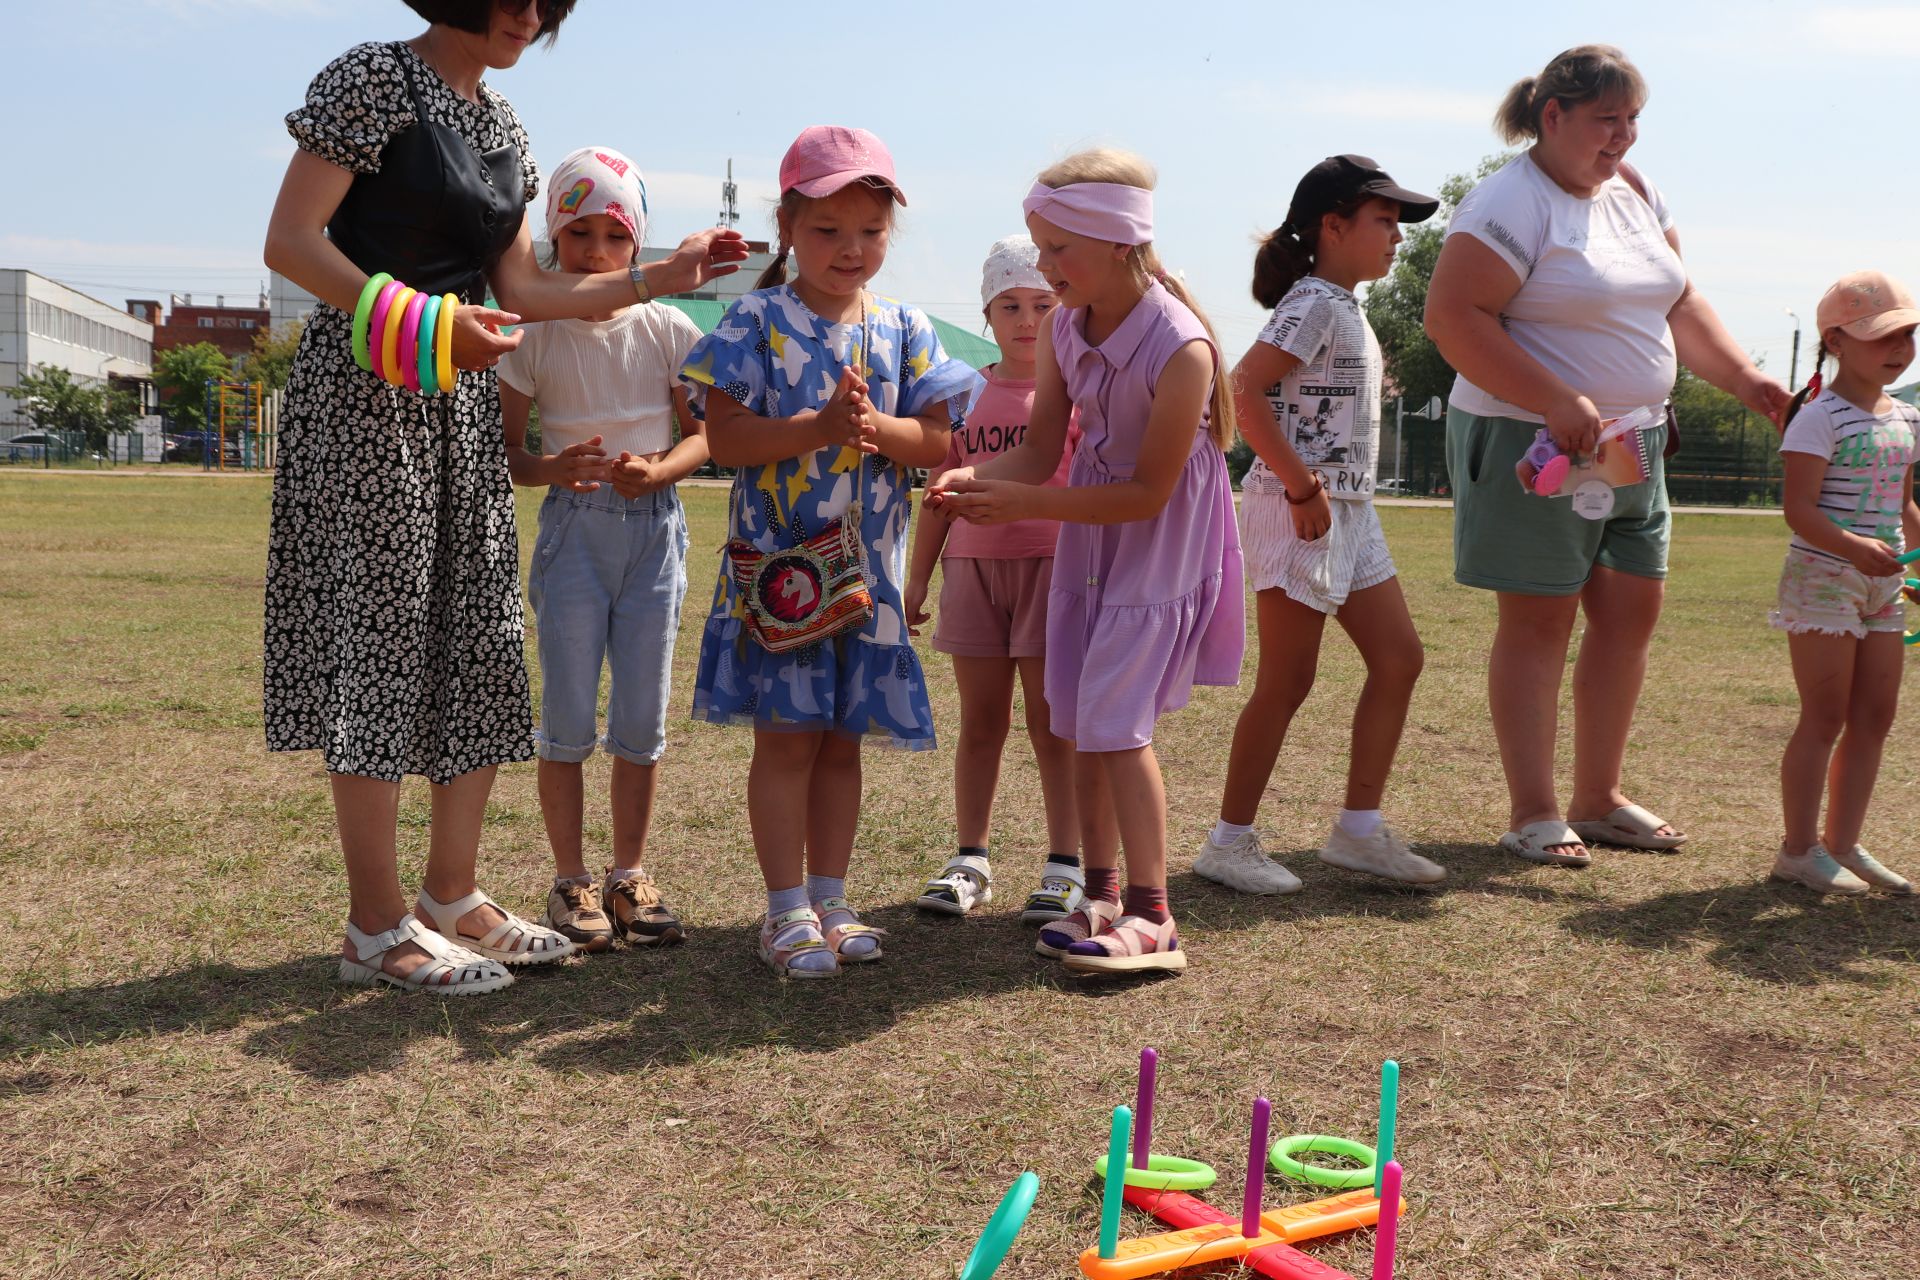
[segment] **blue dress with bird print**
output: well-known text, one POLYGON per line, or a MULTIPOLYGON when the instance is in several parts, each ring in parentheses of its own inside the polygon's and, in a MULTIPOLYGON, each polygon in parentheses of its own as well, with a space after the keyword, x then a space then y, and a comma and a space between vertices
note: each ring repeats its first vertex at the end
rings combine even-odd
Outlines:
MULTIPOLYGON (((804 731, 834 730, 909 749, 931 749, 935 742, 930 704, 919 659, 909 640, 902 603, 912 482, 907 468, 891 459, 838 445, 737 470, 730 493, 728 535, 769 553, 789 548, 823 532, 856 503, 873 615, 863 627, 778 655, 762 648, 749 632, 746 595, 735 584, 730 558, 723 546, 711 610, 703 628, 692 715, 707 722, 804 731)), ((975 370, 945 354, 929 318, 912 306, 868 295, 859 323, 830 323, 810 310, 788 285, 750 292, 731 306, 713 331, 694 346, 681 370, 695 413, 705 418, 706 397, 718 391, 765 418, 788 417, 826 405, 846 367, 864 370, 871 404, 887 416, 920 416, 945 400, 963 404, 981 383, 975 370)))

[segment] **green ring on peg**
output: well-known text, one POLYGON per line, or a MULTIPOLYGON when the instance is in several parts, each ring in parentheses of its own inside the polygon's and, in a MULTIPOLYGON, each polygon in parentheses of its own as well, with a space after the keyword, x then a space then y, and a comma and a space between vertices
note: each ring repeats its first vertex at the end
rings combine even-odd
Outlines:
MULTIPOLYGON (((1126 1185, 1156 1190, 1192 1191, 1207 1188, 1216 1181, 1217 1175, 1213 1167, 1197 1161, 1150 1152, 1147 1170, 1128 1165, 1124 1171, 1123 1180, 1126 1185)), ((1102 1153, 1095 1162, 1096 1177, 1105 1180, 1108 1168, 1108 1156, 1102 1153)))

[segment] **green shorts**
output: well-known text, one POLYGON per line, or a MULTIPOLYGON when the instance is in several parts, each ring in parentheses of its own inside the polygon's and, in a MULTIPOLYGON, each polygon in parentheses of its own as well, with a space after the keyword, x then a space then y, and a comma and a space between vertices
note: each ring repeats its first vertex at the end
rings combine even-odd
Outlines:
POLYGON ((1514 470, 1539 430, 1538 424, 1508 418, 1480 416, 1449 408, 1446 432, 1447 457, 1454 494, 1455 579, 1461 584, 1503 592, 1547 596, 1574 595, 1584 587, 1595 564, 1640 577, 1666 577, 1671 520, 1662 454, 1668 430, 1664 422, 1643 431, 1650 461, 1649 480, 1615 490, 1616 506, 1605 520, 1587 520, 1574 511, 1571 499, 1544 499, 1523 490, 1514 470))

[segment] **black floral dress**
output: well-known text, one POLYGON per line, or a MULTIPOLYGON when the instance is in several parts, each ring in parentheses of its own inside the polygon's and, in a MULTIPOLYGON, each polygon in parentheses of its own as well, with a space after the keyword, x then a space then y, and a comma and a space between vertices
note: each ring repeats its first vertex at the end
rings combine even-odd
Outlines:
MULTIPOLYGON (((415 773, 442 784, 475 769, 533 756, 513 495, 503 453, 498 385, 493 371, 461 373, 456 394, 426 397, 391 386, 354 364, 350 347, 351 316, 322 302, 305 328, 283 401, 279 465, 273 495, 265 607, 264 720, 270 750, 322 750, 328 771, 395 781, 415 773)), ((483 84, 478 105, 459 96, 405 45, 367 44, 352 49, 321 71, 286 125, 300 147, 354 173, 375 173, 389 138, 415 122, 414 98, 433 121, 457 130, 479 152, 517 145, 526 202, 539 187, 529 142, 510 106, 483 84)))

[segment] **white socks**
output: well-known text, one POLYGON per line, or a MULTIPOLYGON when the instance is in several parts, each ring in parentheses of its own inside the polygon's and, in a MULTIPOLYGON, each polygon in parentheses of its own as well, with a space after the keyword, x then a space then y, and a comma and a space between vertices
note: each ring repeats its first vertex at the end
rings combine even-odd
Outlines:
POLYGON ((1229 823, 1223 819, 1217 821, 1211 835, 1212 842, 1218 846, 1225 846, 1254 829, 1252 824, 1241 825, 1229 823))
POLYGON ((1356 838, 1366 838, 1374 834, 1383 823, 1383 815, 1381 810, 1352 810, 1342 809, 1338 821, 1339 825, 1345 833, 1356 838))

